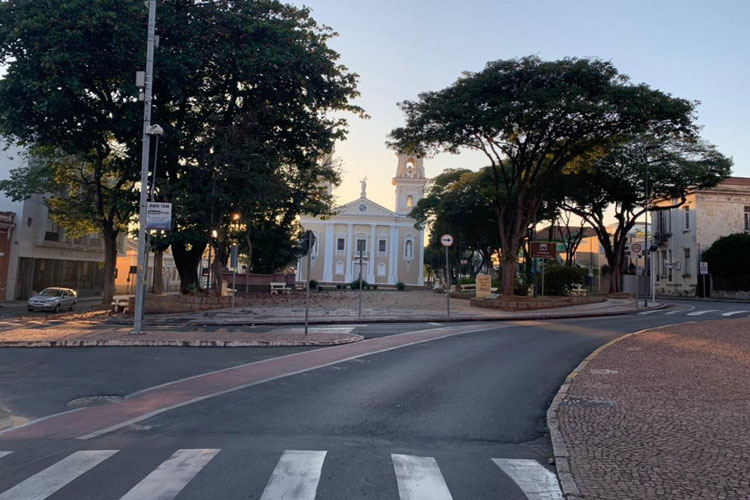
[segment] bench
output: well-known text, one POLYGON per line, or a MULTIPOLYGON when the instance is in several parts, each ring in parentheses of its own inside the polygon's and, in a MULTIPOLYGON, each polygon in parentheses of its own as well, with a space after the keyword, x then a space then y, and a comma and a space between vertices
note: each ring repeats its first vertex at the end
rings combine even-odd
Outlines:
POLYGON ((128 308, 129 296, 125 295, 121 296, 113 296, 113 299, 111 303, 112 312, 116 313, 123 312, 127 312, 128 308))
POLYGON ((291 294, 291 288, 287 286, 286 282, 270 282, 270 291, 271 295, 277 295, 280 293, 291 294))
POLYGON ((463 291, 476 290, 476 284, 463 284, 459 286, 462 292, 463 291))
POLYGON ((588 292, 588 291, 579 284, 574 288, 570 292, 572 296, 585 297, 587 296, 588 292))

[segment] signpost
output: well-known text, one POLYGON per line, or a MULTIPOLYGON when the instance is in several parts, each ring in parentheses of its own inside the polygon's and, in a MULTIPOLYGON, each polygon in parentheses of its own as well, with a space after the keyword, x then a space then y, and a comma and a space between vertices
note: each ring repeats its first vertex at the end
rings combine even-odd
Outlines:
POLYGON ((642 250, 642 247, 640 243, 633 243, 631 246, 631 253, 636 254, 640 254, 642 250))
POLYGON ((232 315, 235 311, 236 282, 236 277, 238 265, 238 247, 236 243, 231 246, 230 260, 230 264, 232 268, 233 272, 232 295, 232 315))
POLYGON ((146 226, 146 230, 169 231, 171 230, 171 221, 172 203, 151 202, 147 202, 146 226))
POLYGON ((703 284, 704 298, 707 298, 707 284, 709 271, 708 266, 708 262, 702 261, 700 263, 700 273, 702 276, 703 280, 703 284))
POLYGON ((543 242, 531 242, 530 252, 532 258, 542 258, 542 270, 541 295, 544 296, 544 263, 546 259, 555 259, 557 254, 557 246, 555 243, 543 242))
POLYGON ((310 286, 311 270, 311 256, 312 250, 315 240, 315 236, 313 232, 308 229, 303 236, 302 240, 303 242, 303 248, 305 248, 307 252, 307 277, 306 296, 305 323, 304 334, 307 335, 308 331, 309 307, 310 286))
POLYGON ((451 234, 445 234, 440 237, 440 242, 445 248, 446 289, 446 296, 447 316, 450 317, 450 284, 449 261, 449 253, 448 251, 449 247, 453 245, 454 240, 451 234))

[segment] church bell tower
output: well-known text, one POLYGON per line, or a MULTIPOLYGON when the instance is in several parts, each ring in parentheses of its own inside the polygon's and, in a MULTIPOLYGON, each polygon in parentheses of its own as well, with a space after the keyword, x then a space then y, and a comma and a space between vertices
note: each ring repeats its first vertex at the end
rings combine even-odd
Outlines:
POLYGON ((427 182, 425 175, 423 163, 423 159, 420 157, 403 153, 397 153, 398 162, 396 175, 392 180, 392 184, 396 187, 395 191, 396 199, 396 213, 407 216, 412 209, 423 196, 424 187, 427 182))

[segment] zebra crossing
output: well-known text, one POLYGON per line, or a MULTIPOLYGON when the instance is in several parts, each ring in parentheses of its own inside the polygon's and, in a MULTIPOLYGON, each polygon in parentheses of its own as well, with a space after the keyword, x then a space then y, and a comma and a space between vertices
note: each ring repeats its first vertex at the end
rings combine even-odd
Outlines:
MULTIPOLYGON (((196 479, 201 470, 220 454, 221 449, 179 449, 134 485, 120 500, 170 500, 185 490, 192 481, 198 482, 212 478, 210 473, 196 479)), ((0 493, 0 500, 42 500, 59 492, 64 495, 64 488, 77 480, 84 481, 95 473, 98 466, 121 451, 113 450, 84 450, 76 451, 0 493)), ((259 500, 315 500, 324 465, 328 452, 309 450, 284 450, 267 481, 259 500)), ((435 458, 398 454, 390 454, 399 500, 452 500, 452 494, 435 458)), ((505 474, 529 500, 563 500, 555 474, 534 460, 493 458, 499 474, 505 474)), ((10 451, 0 451, 0 481, 6 469, 1 461, 14 453, 10 451)), ((96 495, 104 495, 97 487, 96 495)))
POLYGON ((644 316, 648 315, 659 316, 668 316, 683 315, 687 317, 700 317, 704 316, 721 317, 750 317, 750 309, 743 309, 728 311, 717 309, 661 309, 657 310, 649 310, 638 313, 640 315, 644 316))

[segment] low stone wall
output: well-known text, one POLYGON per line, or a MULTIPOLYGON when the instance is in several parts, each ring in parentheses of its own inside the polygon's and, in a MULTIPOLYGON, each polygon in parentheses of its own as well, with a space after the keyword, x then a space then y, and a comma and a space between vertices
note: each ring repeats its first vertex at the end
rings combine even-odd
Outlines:
MULTIPOLYGON (((230 308, 232 304, 232 296, 221 297, 201 295, 157 295, 147 294, 145 304, 145 314, 173 313, 195 312, 213 309, 230 308)), ((249 304, 247 298, 238 295, 235 300, 235 307, 245 306, 249 304)), ((128 303, 128 309, 130 315, 134 310, 134 297, 130 296, 128 303)))
POLYGON ((750 290, 720 290, 712 289, 710 292, 710 298, 724 299, 737 300, 745 300, 750 301, 750 290))
POLYGON ((518 296, 502 297, 493 300, 479 299, 471 299, 472 306, 513 311, 521 311, 563 307, 582 304, 597 303, 602 302, 606 299, 602 297, 578 297, 574 296, 566 297, 537 297, 537 298, 518 296))

